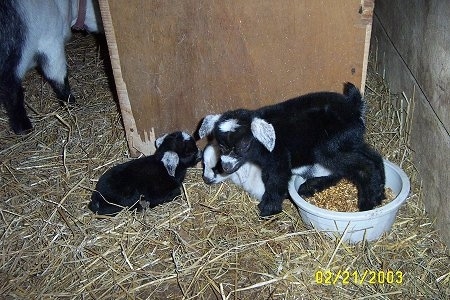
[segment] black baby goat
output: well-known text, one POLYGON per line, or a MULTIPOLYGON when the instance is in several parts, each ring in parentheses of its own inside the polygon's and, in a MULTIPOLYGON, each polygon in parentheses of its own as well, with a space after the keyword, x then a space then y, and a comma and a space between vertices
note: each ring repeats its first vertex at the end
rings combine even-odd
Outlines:
POLYGON ((89 207, 95 213, 107 215, 114 215, 126 208, 142 210, 145 207, 152 207, 172 200, 177 196, 181 194, 181 184, 185 177, 186 173, 188 167, 192 167, 201 160, 201 152, 197 147, 194 139, 188 134, 184 132, 175 132, 168 135, 164 135, 156 140, 156 145, 157 149, 153 155, 133 160, 113 167, 101 176, 92 195, 89 207))
POLYGON ((384 192, 385 177, 382 157, 364 141, 365 126, 364 121, 365 103, 358 89, 352 83, 345 83, 343 94, 331 92, 321 92, 308 94, 277 104, 254 110, 240 109, 226 112, 220 115, 209 115, 205 117, 199 129, 200 138, 210 135, 217 141, 220 152, 220 160, 223 171, 229 174, 234 172, 247 162, 253 163, 261 168, 261 177, 266 189, 258 206, 261 216, 267 216, 281 212, 283 199, 288 188, 288 183, 293 173, 298 174, 307 180, 299 188, 300 195, 308 196, 334 185, 342 178, 347 178, 355 184, 358 190, 358 205, 360 210, 369 210, 380 204, 385 197, 384 192))

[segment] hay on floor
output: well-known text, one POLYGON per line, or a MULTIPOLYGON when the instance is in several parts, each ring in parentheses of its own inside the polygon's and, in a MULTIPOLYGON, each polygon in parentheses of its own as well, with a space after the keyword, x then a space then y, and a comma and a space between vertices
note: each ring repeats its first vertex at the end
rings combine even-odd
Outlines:
POLYGON ((376 70, 370 69, 366 92, 368 103, 367 119, 368 129, 367 139, 388 159, 402 166, 412 181, 411 197, 401 209, 391 232, 375 242, 352 245, 331 240, 325 235, 304 226, 294 205, 286 200, 281 214, 265 219, 259 219, 255 201, 230 183, 208 186, 203 183, 200 169, 190 169, 184 185, 184 194, 172 202, 141 213, 124 211, 114 218, 94 216, 86 207, 97 178, 110 167, 129 159, 121 120, 111 87, 110 72, 104 44, 98 45, 93 37, 76 34, 67 48, 71 84, 78 101, 75 107, 60 106, 49 86, 36 72, 30 72, 25 81, 27 108, 35 129, 28 136, 15 136, 10 132, 5 112, 0 110, 0 294, 6 299, 266 299, 448 299, 450 292, 449 252, 433 228, 433 222, 424 211, 420 180, 412 162, 408 143, 414 99, 391 94, 376 70), (338 280, 332 284, 317 283, 325 279, 315 276, 327 271, 363 274, 370 271, 401 272, 402 278, 382 284, 338 280))

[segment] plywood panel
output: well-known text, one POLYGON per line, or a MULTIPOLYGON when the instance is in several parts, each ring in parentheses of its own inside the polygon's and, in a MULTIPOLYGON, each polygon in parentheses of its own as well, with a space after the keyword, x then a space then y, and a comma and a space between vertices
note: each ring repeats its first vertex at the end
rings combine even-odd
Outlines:
POLYGON ((444 241, 450 246, 450 190, 449 184, 450 180, 450 103, 448 99, 448 88, 450 84, 450 37, 448 33, 450 26, 447 20, 450 18, 450 1, 438 1, 416 0, 409 1, 407 7, 402 0, 377 0, 376 15, 374 22, 374 40, 372 44, 378 55, 379 70, 384 70, 384 74, 392 93, 405 93, 406 97, 413 100, 415 109, 412 122, 411 145, 415 165, 419 172, 423 183, 423 199, 427 212, 436 220, 435 225, 444 241))
POLYGON ((377 8, 380 13, 379 17, 387 33, 394 43, 398 53, 405 62, 416 80, 420 83, 424 93, 433 109, 445 128, 450 131, 450 102, 448 98, 450 91, 450 21, 450 1, 411 0, 406 7, 404 1, 398 0, 389 1, 381 0, 377 8))
POLYGON ((373 7, 373 1, 349 0, 342 1, 324 0, 287 0, 283 1, 251 0, 220 1, 216 0, 157 1, 152 0, 101 0, 102 16, 111 23, 106 28, 107 40, 114 38, 120 72, 119 82, 123 86, 131 113, 123 116, 132 119, 131 126, 125 127, 131 150, 147 154, 152 151, 151 128, 158 135, 175 130, 185 130, 192 132, 203 115, 240 107, 253 108, 278 102, 310 91, 325 90, 341 91, 343 81, 351 81, 363 88, 373 7))

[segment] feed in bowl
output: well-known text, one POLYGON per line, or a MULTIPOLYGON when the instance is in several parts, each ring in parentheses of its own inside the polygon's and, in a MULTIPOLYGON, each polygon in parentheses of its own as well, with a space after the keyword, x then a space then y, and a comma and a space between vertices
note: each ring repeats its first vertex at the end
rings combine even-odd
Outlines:
POLYGON ((367 211, 345 212, 340 212, 324 209, 311 204, 298 194, 298 188, 303 183, 304 179, 296 175, 293 176, 289 184, 289 193, 292 199, 297 206, 303 222, 319 231, 324 232, 334 238, 338 237, 353 244, 365 240, 370 241, 378 239, 384 232, 389 232, 395 219, 399 208, 406 200, 409 194, 410 184, 408 177, 400 167, 384 159, 386 182, 385 187, 390 188, 394 194, 395 198, 390 203, 383 203, 383 205, 367 211))

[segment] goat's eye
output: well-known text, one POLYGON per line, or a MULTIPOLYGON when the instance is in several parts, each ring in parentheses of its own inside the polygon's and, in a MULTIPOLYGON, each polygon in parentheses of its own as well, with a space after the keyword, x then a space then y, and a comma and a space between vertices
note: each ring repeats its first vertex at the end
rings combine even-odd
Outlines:
POLYGON ((243 141, 237 145, 235 149, 232 149, 237 153, 241 154, 247 152, 249 150, 251 143, 251 141, 243 141))

